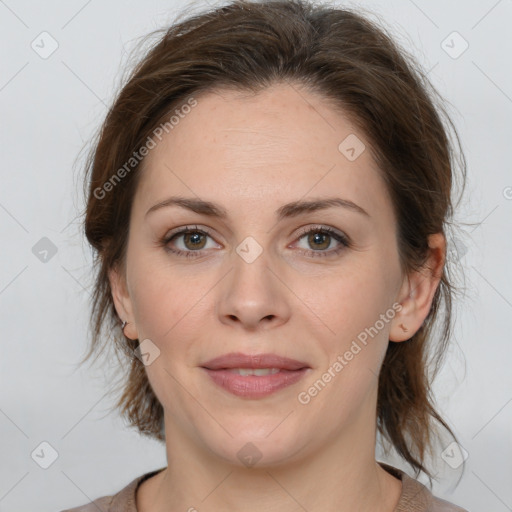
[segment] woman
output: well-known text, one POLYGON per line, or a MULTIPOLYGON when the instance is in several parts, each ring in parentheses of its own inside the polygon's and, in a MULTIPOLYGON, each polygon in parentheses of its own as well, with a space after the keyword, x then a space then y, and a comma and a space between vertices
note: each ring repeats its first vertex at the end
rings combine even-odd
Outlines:
POLYGON ((451 197, 454 168, 452 144, 426 80, 382 30, 352 11, 299 1, 237 2, 174 24, 140 62, 110 110, 90 159, 85 234, 97 253, 98 270, 93 307, 94 337, 88 357, 100 348, 103 331, 116 333, 117 347, 130 367, 118 406, 138 431, 166 442, 168 466, 140 476, 118 492, 72 511, 268 510, 393 512, 464 510, 434 496, 426 486, 395 467, 375 460, 377 432, 418 473, 433 476, 425 461, 439 425, 454 435, 435 409, 425 360, 436 340, 439 361, 449 339, 452 284, 447 273, 446 226, 454 210, 451 197), (435 339, 433 327, 442 312, 444 320, 435 339))

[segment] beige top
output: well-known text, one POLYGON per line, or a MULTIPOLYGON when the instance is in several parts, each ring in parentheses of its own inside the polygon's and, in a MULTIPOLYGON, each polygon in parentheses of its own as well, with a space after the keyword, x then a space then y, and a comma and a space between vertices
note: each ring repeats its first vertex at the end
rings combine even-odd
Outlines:
MULTIPOLYGON (((384 469, 402 481, 402 491, 397 506, 393 512, 468 512, 468 511, 439 498, 433 496, 429 489, 418 481, 410 477, 402 471, 384 463, 378 462, 384 469)), ((136 503, 136 492, 139 485, 145 480, 153 476, 165 468, 160 469, 144 474, 136 478, 120 491, 114 495, 101 497, 88 504, 74 508, 61 511, 64 512, 137 512, 136 503)))

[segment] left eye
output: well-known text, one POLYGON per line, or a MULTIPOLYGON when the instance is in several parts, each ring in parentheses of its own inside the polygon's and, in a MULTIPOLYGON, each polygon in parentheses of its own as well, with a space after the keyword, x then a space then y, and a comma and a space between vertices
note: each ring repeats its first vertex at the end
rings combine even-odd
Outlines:
POLYGON ((339 233, 329 228, 315 228, 305 231, 300 235, 299 240, 305 239, 308 246, 304 249, 310 253, 321 253, 314 256, 326 255, 324 253, 337 253, 345 247, 349 247, 349 243, 346 237, 339 233), (331 246, 334 242, 338 242, 338 248, 333 249, 331 246), (341 243, 341 249, 339 246, 341 243))

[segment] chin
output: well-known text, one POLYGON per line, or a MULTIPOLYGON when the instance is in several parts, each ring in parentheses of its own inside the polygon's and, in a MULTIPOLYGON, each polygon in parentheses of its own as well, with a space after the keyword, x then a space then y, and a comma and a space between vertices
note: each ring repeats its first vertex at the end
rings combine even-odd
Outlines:
POLYGON ((216 445, 208 443, 212 452, 216 453, 218 457, 233 465, 250 468, 254 467, 261 468, 281 465, 289 461, 300 449, 296 440, 290 435, 283 431, 279 437, 267 434, 277 425, 274 423, 272 428, 264 433, 256 432, 252 435, 248 432, 244 430, 244 435, 237 436, 227 439, 225 437, 216 445))

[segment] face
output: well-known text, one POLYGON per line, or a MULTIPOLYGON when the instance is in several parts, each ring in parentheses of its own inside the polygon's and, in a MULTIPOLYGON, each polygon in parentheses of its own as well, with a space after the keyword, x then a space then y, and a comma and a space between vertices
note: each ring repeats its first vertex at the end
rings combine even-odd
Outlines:
POLYGON ((130 322, 124 333, 147 344, 152 362, 145 367, 151 385, 165 411, 167 443, 188 443, 233 464, 241 464, 239 452, 250 441, 270 464, 313 452, 348 429, 375 417, 377 378, 396 321, 404 283, 399 264, 392 203, 369 149, 369 141, 341 114, 334 111, 324 99, 302 88, 279 84, 254 96, 225 90, 196 97, 197 105, 149 152, 133 204, 124 276, 111 275, 117 311, 130 322), (240 396, 218 385, 203 366, 211 359, 234 352, 250 355, 269 353, 297 360, 307 366, 295 382, 264 396, 240 396), (182 204, 162 204, 173 196, 212 203, 216 209, 182 204), (321 201, 342 199, 311 208, 300 208, 301 202, 321 201))

